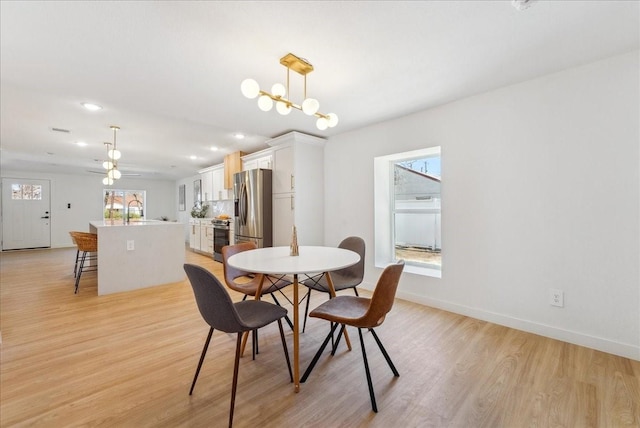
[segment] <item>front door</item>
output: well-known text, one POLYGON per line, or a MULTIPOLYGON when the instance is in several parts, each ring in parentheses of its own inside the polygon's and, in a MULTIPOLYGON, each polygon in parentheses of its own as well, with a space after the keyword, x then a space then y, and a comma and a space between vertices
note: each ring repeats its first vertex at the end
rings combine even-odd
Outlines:
POLYGON ((26 249, 31 248, 50 248, 50 180, 45 180, 2 178, 2 250, 26 249))

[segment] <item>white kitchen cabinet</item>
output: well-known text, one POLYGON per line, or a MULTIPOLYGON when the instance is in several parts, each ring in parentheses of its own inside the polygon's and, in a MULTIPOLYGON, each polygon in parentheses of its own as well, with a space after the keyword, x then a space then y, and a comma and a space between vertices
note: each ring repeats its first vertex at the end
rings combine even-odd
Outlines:
POLYGON ((200 244, 199 251, 203 253, 213 256, 213 226, 209 220, 201 220, 200 227, 200 244))
MULTIPOLYGON (((274 151, 274 163, 275 167, 273 171, 273 193, 287 193, 295 191, 295 172, 294 151, 295 149, 293 145, 288 145, 276 148, 274 151)), ((322 162, 322 158, 318 161, 322 162)))
POLYGON ((210 201, 214 200, 213 181, 213 172, 211 168, 207 168, 199 171, 200 175, 201 183, 201 193, 202 201, 210 201))
POLYGON ((189 222, 190 234, 190 248, 195 251, 199 251, 201 244, 201 236, 200 219, 191 218, 189 222))
POLYGON ((324 245, 324 209, 323 205, 324 193, 324 139, 296 132, 292 132, 266 142, 273 148, 273 246, 289 245, 291 240, 292 226, 296 226, 299 245, 324 245))
POLYGON ((212 171, 213 183, 213 201, 229 199, 228 193, 228 189, 225 189, 224 184, 224 174, 225 176, 224 168, 224 164, 221 164, 214 167, 212 171))
MULTIPOLYGON (((295 221, 295 194, 291 193, 284 194, 273 194, 273 204, 272 208, 273 212, 273 246, 289 246, 291 242, 292 232, 292 227, 295 221)), ((300 240, 298 245, 302 245, 300 240)), ((302 242, 306 242, 303 238, 302 242)))
POLYGON ((261 169, 272 169, 273 163, 273 157, 271 149, 266 149, 261 151, 250 154, 242 157, 242 170, 248 170, 260 168, 261 169))

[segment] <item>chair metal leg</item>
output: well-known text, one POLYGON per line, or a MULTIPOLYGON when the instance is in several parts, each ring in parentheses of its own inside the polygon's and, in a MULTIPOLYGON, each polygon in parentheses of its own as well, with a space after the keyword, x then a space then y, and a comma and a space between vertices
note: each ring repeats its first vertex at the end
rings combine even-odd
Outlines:
POLYGON ((293 376, 288 351, 285 338, 281 320, 279 318, 278 320, 278 324, 284 351, 290 377, 290 381, 293 382, 293 376))
POLYGON ((372 406, 372 410, 377 413, 377 408, 374 391, 369 367, 365 349, 363 337, 362 332, 360 327, 358 330, 361 346, 363 357, 368 385, 370 396, 372 406))
POLYGON ((231 402, 230 406, 229 425, 230 428, 232 427, 234 410, 236 392, 237 388, 237 384, 239 367, 239 363, 241 347, 242 337, 243 333, 239 332, 237 335, 237 340, 235 358, 233 379, 232 388, 231 402))
POLYGON ((336 354, 335 353, 341 338, 345 330, 346 326, 343 324, 339 332, 338 336, 333 345, 331 354, 332 356, 336 354))
POLYGON ((189 393, 189 395, 192 395, 199 373, 209 346, 210 341, 214 330, 213 328, 210 328, 208 335, 203 348, 197 368, 194 377, 189 393))
POLYGON ((79 255, 80 251, 81 250, 77 249, 76 253, 74 269, 74 278, 76 277, 77 273, 78 264, 80 253, 79 255))
POLYGON ((309 288, 306 295, 302 300, 306 299, 306 303, 304 317, 302 333, 304 333, 306 328, 306 324, 308 316, 309 307, 310 303, 310 297, 311 289, 309 288))
POLYGON ((85 261, 87 253, 88 252, 83 252, 80 263, 79 269, 76 278, 74 295, 78 293, 79 283, 84 266, 85 261))
POLYGON ((308 377, 315 366, 326 346, 333 335, 335 330, 339 324, 334 323, 332 328, 330 332, 325 339, 317 353, 315 355, 310 364, 305 371, 299 382, 304 383, 308 377))
MULTIPOLYGON (((285 319, 287 322, 290 328, 293 330, 293 324, 289 318, 288 315, 285 315, 285 319)), ((271 296, 274 301, 275 304, 281 307, 282 307, 276 297, 274 293, 271 293, 271 296)))
POLYGON ((383 346, 382 343, 375 332, 374 329, 370 328, 368 329, 372 334, 381 351, 390 367, 394 375, 394 376, 399 377, 399 373, 391 360, 391 359, 386 350, 383 346))

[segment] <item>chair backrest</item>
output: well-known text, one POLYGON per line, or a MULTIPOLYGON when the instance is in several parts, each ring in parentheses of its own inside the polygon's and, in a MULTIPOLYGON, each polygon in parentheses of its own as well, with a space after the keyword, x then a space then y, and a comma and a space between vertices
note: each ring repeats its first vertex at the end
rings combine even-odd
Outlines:
POLYGON ((69 233, 71 237, 72 241, 74 245, 77 245, 76 238, 76 234, 80 233, 81 232, 74 231, 70 231, 69 233))
POLYGON ((365 242, 362 238, 354 236, 350 236, 341 241, 338 247, 356 252, 360 255, 360 261, 354 265, 341 269, 335 272, 336 273, 342 276, 353 278, 358 278, 361 283, 364 277, 365 263, 365 242))
POLYGON ((193 289, 198 308, 203 318, 209 325, 215 329, 229 333, 233 333, 247 330, 241 321, 230 297, 225 288, 216 277, 207 270, 199 266, 188 264, 184 264, 184 268, 193 289))
POLYGON ((227 262, 228 258, 236 254, 244 251, 256 249, 257 245, 253 242, 243 242, 237 244, 225 246, 222 249, 223 268, 224 276, 227 285, 231 286, 237 278, 249 275, 251 273, 240 270, 233 267, 229 266, 227 262))
POLYGON ((369 325, 373 327, 380 325, 384 320, 386 315, 392 308, 401 274, 404 267, 404 259, 399 261, 386 267, 379 278, 371 299, 370 305, 366 313, 361 320, 365 324, 369 325))

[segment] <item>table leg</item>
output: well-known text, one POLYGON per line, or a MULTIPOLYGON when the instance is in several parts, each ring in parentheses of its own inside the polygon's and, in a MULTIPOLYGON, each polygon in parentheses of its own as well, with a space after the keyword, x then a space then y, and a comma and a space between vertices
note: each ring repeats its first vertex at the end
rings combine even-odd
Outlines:
POLYGON ((300 389, 299 359, 299 313, 298 308, 299 304, 298 299, 298 274, 294 274, 293 289, 293 334, 294 354, 293 358, 294 362, 294 391, 297 393, 300 389))
MULTIPOLYGON (((330 294, 332 298, 336 297, 336 294, 334 285, 331 276, 329 272, 325 272, 325 273, 330 294)), ((345 327, 344 334, 345 341, 350 352, 352 349, 350 341, 347 331, 345 327)))

